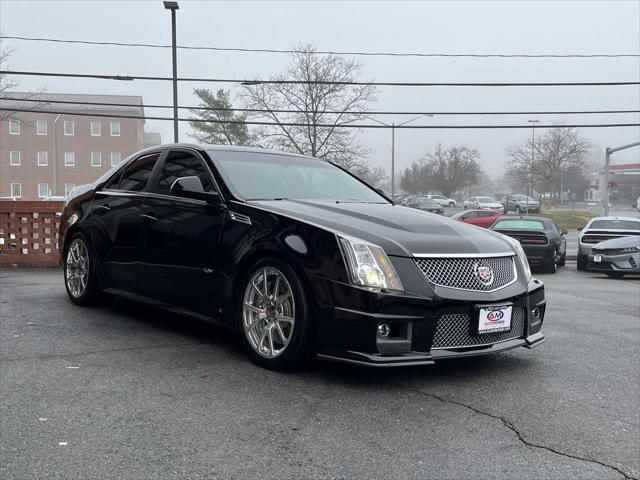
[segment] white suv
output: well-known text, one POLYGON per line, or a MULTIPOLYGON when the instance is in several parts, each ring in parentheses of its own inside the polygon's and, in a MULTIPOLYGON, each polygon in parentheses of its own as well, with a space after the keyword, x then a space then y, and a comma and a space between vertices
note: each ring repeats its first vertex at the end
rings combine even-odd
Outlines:
POLYGON ((455 207, 457 206, 457 202, 453 199, 451 199, 441 195, 428 195, 425 197, 430 198, 434 200, 443 207, 455 207))

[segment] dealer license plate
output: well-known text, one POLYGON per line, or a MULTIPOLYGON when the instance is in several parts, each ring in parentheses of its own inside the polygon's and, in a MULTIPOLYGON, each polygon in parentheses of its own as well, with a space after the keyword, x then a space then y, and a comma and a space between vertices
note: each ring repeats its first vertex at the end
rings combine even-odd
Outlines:
POLYGON ((510 331, 513 306, 484 306, 478 309, 479 313, 478 318, 478 334, 484 334, 508 331, 510 331))
POLYGON ((598 254, 596 256, 595 254, 593 258, 594 262, 598 263, 602 262, 602 255, 598 254))

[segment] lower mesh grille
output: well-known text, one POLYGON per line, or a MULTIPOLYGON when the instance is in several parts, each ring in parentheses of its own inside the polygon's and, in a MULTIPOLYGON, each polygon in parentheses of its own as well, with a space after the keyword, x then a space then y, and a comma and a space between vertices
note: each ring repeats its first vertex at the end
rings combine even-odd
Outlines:
POLYGON ((518 307, 513 310, 512 319, 512 327, 510 331, 481 335, 470 335, 470 324, 472 317, 467 314, 449 314, 441 316, 438 320, 436 331, 431 349, 441 349, 461 347, 469 347, 490 344, 512 339, 524 337, 525 323, 525 309, 522 307, 518 307))

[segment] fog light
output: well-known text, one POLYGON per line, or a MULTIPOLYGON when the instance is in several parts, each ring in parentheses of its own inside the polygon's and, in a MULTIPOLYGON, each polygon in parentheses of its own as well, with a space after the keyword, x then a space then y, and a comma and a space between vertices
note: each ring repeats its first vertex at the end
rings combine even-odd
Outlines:
POLYGON ((541 315, 541 311, 540 308, 536 307, 537 308, 532 309, 531 314, 533 318, 533 319, 537 320, 540 319, 541 315))
POLYGON ((377 332, 378 330, 378 336, 385 338, 389 336, 391 329, 390 325, 386 323, 383 323, 378 325, 377 332))

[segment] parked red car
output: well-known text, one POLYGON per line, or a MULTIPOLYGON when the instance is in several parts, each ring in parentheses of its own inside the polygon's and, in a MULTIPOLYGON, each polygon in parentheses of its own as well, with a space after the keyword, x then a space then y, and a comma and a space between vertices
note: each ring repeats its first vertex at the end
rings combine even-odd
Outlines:
POLYGON ((468 210, 456 213, 451 218, 467 223, 485 228, 489 228, 494 222, 504 216, 502 213, 491 210, 468 210))

